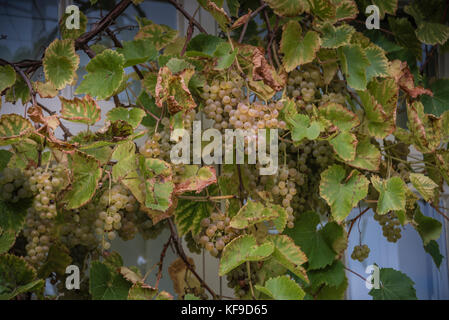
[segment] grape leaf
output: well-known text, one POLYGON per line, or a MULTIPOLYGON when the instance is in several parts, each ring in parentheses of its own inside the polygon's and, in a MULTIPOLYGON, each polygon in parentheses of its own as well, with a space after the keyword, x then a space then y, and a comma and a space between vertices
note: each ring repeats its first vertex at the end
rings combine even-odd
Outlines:
POLYGON ((101 110, 97 103, 93 98, 87 95, 81 99, 76 97, 72 100, 69 100, 62 97, 59 97, 62 106, 61 113, 61 118, 74 122, 78 122, 83 123, 89 125, 93 125, 101 119, 101 110))
POLYGON ((434 197, 434 191, 438 186, 433 180, 423 174, 415 173, 410 173, 410 180, 413 185, 419 193, 420 193, 424 200, 429 201, 434 197))
POLYGON ((177 180, 174 192, 177 194, 181 194, 185 192, 192 191, 198 193, 208 186, 217 182, 216 172, 214 167, 210 166, 206 166, 200 167, 196 165, 185 165, 184 170, 182 174, 177 176, 177 180))
POLYGON ((442 115, 448 109, 449 103, 449 79, 438 79, 430 85, 429 89, 433 92, 433 96, 425 95, 421 97, 421 102, 423 103, 425 112, 438 116, 442 115))
POLYGON ((147 62, 147 61, 156 59, 158 52, 153 44, 151 39, 147 38, 143 38, 131 41, 123 42, 123 48, 116 49, 118 50, 116 51, 124 55, 125 61, 124 66, 125 68, 131 66, 147 62))
POLYGON ((31 97, 29 88, 23 78, 19 76, 16 76, 16 81, 13 86, 7 89, 5 97, 6 102, 10 102, 15 103, 21 100, 22 104, 25 104, 30 101, 31 97))
POLYGON ((16 233, 12 230, 2 230, 0 227, 0 255, 6 252, 8 252, 10 248, 14 245, 16 238, 16 233))
POLYGON ((178 31, 173 29, 168 26, 151 23, 140 28, 139 32, 137 34, 134 39, 136 40, 143 39, 149 39, 154 46, 158 51, 162 49, 172 42, 176 39, 178 35, 178 31))
POLYGON ((102 170, 99 166, 99 163, 92 157, 86 154, 79 152, 75 152, 70 158, 71 160, 70 165, 72 178, 71 179, 72 183, 66 191, 63 197, 63 200, 66 204, 66 209, 75 209, 80 207, 87 203, 94 195, 98 186, 98 183, 102 175, 102 170))
POLYGON ((17 232, 21 230, 24 223, 28 208, 30 207, 32 203, 31 199, 23 199, 17 203, 9 203, 4 201, 0 201, 0 228, 6 231, 12 231, 17 232))
POLYGON ((328 48, 335 49, 344 45, 349 45, 352 35, 356 30, 351 26, 344 24, 338 27, 334 27, 331 23, 326 23, 321 30, 322 34, 323 32, 322 39, 322 43, 321 48, 328 48))
POLYGON ((36 92, 40 95, 41 98, 53 98, 57 96, 59 92, 59 90, 55 88, 53 84, 50 82, 43 82, 37 81, 33 83, 33 87, 34 87, 36 92))
POLYGON ((423 215, 419 206, 417 206, 415 210, 414 216, 414 220, 417 224, 416 228, 421 237, 423 241, 424 246, 428 245, 431 240, 436 240, 440 237, 442 230, 442 223, 439 221, 430 217, 423 215))
POLYGON ((441 119, 429 114, 424 114, 424 105, 420 102, 416 101, 411 104, 407 104, 408 126, 413 138, 414 145, 419 152, 426 153, 430 153, 435 151, 440 146, 441 140, 441 119))
POLYGON ((157 289, 143 283, 138 282, 133 284, 129 291, 127 300, 151 300, 155 297, 157 293, 157 289))
POLYGON ((271 235, 268 239, 272 242, 274 246, 273 257, 276 261, 292 272, 303 280, 308 281, 305 269, 301 266, 307 261, 306 255, 302 251, 294 242, 291 238, 286 235, 271 235))
POLYGON ((285 275, 270 279, 265 282, 264 286, 258 285, 255 286, 256 289, 271 298, 277 300, 303 300, 305 293, 301 287, 292 279, 285 275))
POLYGON ((380 48, 376 46, 371 46, 367 48, 366 47, 365 52, 366 56, 370 63, 366 70, 366 76, 368 83, 372 79, 376 77, 384 77, 388 76, 388 60, 386 56, 384 51, 380 48))
POLYGON ((191 231, 193 235, 197 235, 202 229, 201 225, 201 221, 205 218, 209 217, 213 210, 213 205, 209 202, 195 201, 180 199, 177 206, 175 213, 175 221, 180 235, 183 235, 191 231))
POLYGON ((356 90, 362 90, 366 89, 367 82, 366 69, 370 66, 370 62, 367 57, 365 52, 360 46, 356 45, 346 45, 338 48, 338 53, 340 60, 342 69, 347 79, 348 85, 352 88, 356 90))
POLYGON ((231 20, 224 9, 219 7, 216 3, 210 0, 198 0, 198 3, 207 11, 212 15, 219 25, 220 27, 223 31, 227 31, 229 29, 231 22, 231 20))
POLYGON ((414 282, 405 274, 399 271, 395 270, 391 268, 381 268, 379 276, 380 278, 380 288, 378 289, 373 288, 369 293, 373 298, 373 300, 417 300, 416 292, 414 288, 414 282))
POLYGON ((347 178, 345 169, 338 165, 333 165, 321 174, 320 190, 320 194, 326 201, 331 208, 332 215, 335 220, 339 222, 343 221, 357 204, 361 200, 367 196, 368 191, 369 181, 361 174, 357 170, 353 170, 347 178))
POLYGON ((354 160, 350 161, 346 161, 347 164, 356 168, 371 171, 378 171, 380 166, 381 160, 381 153, 379 149, 374 145, 370 142, 370 138, 366 138, 358 142, 356 150, 356 155, 354 160))
POLYGON ((323 285, 334 287, 338 287, 344 282, 346 277, 345 274, 344 266, 342 262, 337 259, 334 263, 322 269, 312 270, 307 272, 310 282, 310 286, 313 291, 315 291, 323 285))
POLYGON ((398 0, 372 0, 372 3, 378 7, 380 15, 380 19, 384 18, 386 13, 390 14, 391 15, 395 15, 398 7, 398 0))
POLYGON ((139 108, 129 108, 117 107, 112 109, 106 114, 107 118, 111 121, 123 120, 130 124, 133 128, 137 128, 145 115, 145 111, 139 108))
POLYGON ((423 21, 420 23, 418 23, 418 27, 415 32, 418 39, 425 44, 434 45, 440 44, 441 45, 445 44, 449 38, 449 27, 443 24, 431 22, 423 21))
POLYGON ((264 221, 269 221, 274 219, 278 217, 278 213, 270 208, 269 207, 265 207, 262 203, 250 200, 248 200, 246 204, 242 207, 238 213, 231 219, 230 226, 236 229, 245 229, 250 226, 264 221))
POLYGON ((265 1, 276 14, 281 16, 292 17, 300 15, 304 12, 308 12, 310 8, 308 1, 304 0, 269 0, 265 1))
POLYGON ((71 259, 70 253, 66 246, 60 243, 56 242, 49 248, 48 254, 44 263, 38 271, 39 278, 45 279, 49 276, 54 272, 60 277, 64 277, 66 270, 67 266, 72 262, 72 257, 71 259))
POLYGON ((31 133, 34 129, 30 121, 17 114, 5 114, 0 117, 0 146, 2 146, 16 143, 20 141, 31 133))
POLYGON ((436 240, 430 240, 428 244, 424 245, 424 248, 426 252, 430 254, 436 266, 439 268, 441 264, 444 257, 445 256, 441 255, 438 242, 434 241, 436 240))
POLYGON ((317 225, 321 222, 319 217, 316 213, 309 211, 300 213, 302 214, 295 220, 294 228, 285 230, 284 233, 292 238, 297 246, 298 245, 305 254, 308 260, 308 270, 320 269, 332 264, 337 254, 333 248, 336 241, 340 241, 340 237, 335 237, 337 233, 333 232, 328 234, 330 227, 317 230, 317 225))
POLYGON ((93 261, 91 265, 90 272, 90 279, 89 290, 92 295, 92 300, 126 300, 128 297, 128 292, 131 287, 131 283, 124 279, 122 275, 116 272, 112 272, 105 264, 98 261, 93 261))
POLYGON ((304 139, 313 140, 317 139, 322 129, 320 123, 316 121, 312 121, 307 115, 301 114, 295 114, 294 116, 288 119, 289 126, 291 127, 291 136, 293 141, 299 143, 304 139))
POLYGON ((100 54, 94 57, 86 66, 87 73, 76 90, 75 94, 85 93, 97 98, 99 100, 109 98, 120 85, 122 82, 124 75, 124 67, 125 59, 122 54, 120 54, 110 49, 106 49, 100 54))
POLYGON ((9 65, 4 65, 6 66, 0 66, 0 92, 12 86, 13 86, 16 81, 16 73, 14 69, 9 65))
POLYGON ((291 20, 283 27, 282 37, 280 45, 280 50, 284 55, 283 60, 283 64, 286 71, 289 72, 296 68, 298 65, 302 65, 313 61, 320 47, 321 41, 317 32, 313 31, 308 31, 303 38, 299 36, 302 34, 302 29, 300 25, 297 21, 291 20))
POLYGON ((243 263, 247 261, 258 261, 268 257, 273 253, 274 246, 269 240, 259 245, 258 245, 255 238, 251 235, 243 235, 234 239, 226 245, 222 252, 219 268, 219 275, 223 276, 243 263))
POLYGON ((36 271, 26 262, 24 258, 9 254, 0 255, 0 300, 9 300, 22 293, 27 292, 42 292, 44 284, 44 280, 40 279, 36 279, 36 271))
POLYGON ((75 51, 75 45, 73 40, 60 40, 56 39, 46 49, 44 58, 42 62, 44 69, 46 79, 57 89, 62 89, 67 85, 72 83, 76 76, 76 71, 80 61, 78 56, 75 51))
POLYGON ((373 186, 380 194, 378 199, 376 212, 381 215, 388 213, 390 211, 405 211, 406 191, 406 185, 400 177, 393 177, 387 180, 383 180, 377 176, 374 176, 370 179, 373 186))
POLYGON ((330 140, 329 141, 335 151, 339 157, 345 161, 354 161, 356 154, 356 149, 358 142, 356 136, 350 132, 344 131, 339 134, 335 137, 330 140))
POLYGON ((352 112, 340 104, 336 103, 327 103, 319 108, 319 113, 321 117, 330 122, 335 126, 341 131, 348 131, 360 124, 360 122, 356 114, 352 112))

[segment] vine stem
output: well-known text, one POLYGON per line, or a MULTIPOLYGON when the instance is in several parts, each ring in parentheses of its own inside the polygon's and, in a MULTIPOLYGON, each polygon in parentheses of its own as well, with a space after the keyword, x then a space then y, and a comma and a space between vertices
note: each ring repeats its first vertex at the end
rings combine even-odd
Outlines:
POLYGON ((348 231, 348 235, 347 237, 348 239, 350 235, 353 227, 354 223, 368 211, 369 211, 370 207, 365 208, 362 212, 361 212, 353 219, 352 219, 350 227, 348 231))
POLYGON ((253 286, 251 277, 250 262, 248 261, 246 261, 246 265, 248 276, 249 283, 250 287, 251 294, 253 299, 256 300, 256 299, 253 286))
POLYGON ((158 262, 159 267, 155 284, 155 288, 157 289, 160 281, 162 277, 163 266, 163 262, 165 258, 166 252, 171 242, 172 238, 171 234, 167 242, 164 244, 163 249, 161 252, 159 263, 158 262))
POLYGON ((246 33, 247 27, 251 19, 252 20, 258 13, 259 15, 259 12, 267 7, 267 5, 266 3, 262 3, 262 5, 257 8, 254 12, 252 12, 250 16, 247 20, 243 26, 243 28, 239 38, 238 43, 240 43, 243 41, 245 33, 246 33))
MULTIPOLYGON (((64 139, 67 140, 67 138, 73 136, 73 135, 65 125, 63 125, 60 121, 59 125, 62 130, 63 130, 64 134, 64 139)), ((56 114, 56 112, 52 111, 45 106, 39 102, 36 104, 49 114, 52 115, 56 114)))
POLYGON ((345 266, 344 265, 344 269, 352 273, 360 278, 366 282, 366 278, 363 277, 363 276, 356 272, 350 269, 345 266))
POLYGON ((198 280, 201 284, 201 286, 205 288, 212 296, 215 301, 218 297, 218 296, 207 284, 199 275, 195 270, 194 268, 190 263, 182 247, 182 245, 176 230, 176 228, 172 219, 173 218, 167 218, 168 222, 171 233, 171 236, 173 241, 175 245, 175 249, 178 255, 183 261, 187 267, 198 280))
POLYGON ((197 27, 199 31, 203 33, 208 34, 206 30, 202 27, 200 23, 191 16, 183 7, 183 6, 176 1, 174 0, 168 0, 167 2, 171 3, 179 11, 184 15, 187 20, 192 21, 196 28, 197 27))

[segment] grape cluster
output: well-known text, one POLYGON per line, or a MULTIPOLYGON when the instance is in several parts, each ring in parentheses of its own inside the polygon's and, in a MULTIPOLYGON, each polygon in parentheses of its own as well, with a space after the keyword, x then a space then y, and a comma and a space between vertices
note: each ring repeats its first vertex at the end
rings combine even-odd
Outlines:
POLYGON ((160 142, 162 136, 159 132, 155 132, 148 140, 146 140, 144 144, 139 148, 139 152, 144 156, 148 158, 158 157, 161 153, 161 149, 160 142))
POLYGON ((64 166, 60 164, 54 164, 44 168, 40 167, 33 169, 33 168, 25 171, 25 175, 29 177, 30 189, 36 194, 33 203, 33 207, 42 219, 51 219, 55 218, 57 214, 56 203, 56 195, 62 188, 65 183, 66 178, 64 166))
POLYGON ((231 219, 222 213, 213 212, 209 218, 204 218, 201 222, 202 231, 200 233, 197 237, 197 242, 207 250, 212 256, 217 257, 221 251, 222 251, 226 244, 239 235, 240 231, 231 227, 230 224, 231 219))
POLYGON ((355 246, 351 255, 351 257, 353 260, 357 260, 361 262, 365 260, 369 255, 370 251, 370 248, 365 244, 363 245, 359 245, 355 246))
POLYGON ((284 165, 279 168, 277 176, 274 179, 274 185, 271 190, 272 195, 278 200, 285 209, 288 215, 287 222, 288 228, 293 228, 295 218, 293 213, 294 211, 292 204, 293 197, 297 194, 296 182, 302 182, 304 178, 295 167, 289 167, 288 165, 284 165))
POLYGON ((32 198, 33 194, 30 187, 30 184, 27 178, 21 170, 17 168, 5 168, 0 174, 0 198, 7 202, 16 203, 25 198, 32 198))
POLYGON ((98 206, 91 202, 83 207, 75 210, 63 211, 62 216, 64 222, 61 227, 61 240, 68 248, 72 248, 78 245, 82 245, 91 249, 98 248, 99 242, 95 234, 95 222, 98 216, 98 206))
POLYGON ((396 242, 402 237, 401 232, 400 223, 397 217, 390 212, 390 213, 383 215, 374 214, 374 219, 379 222, 379 223, 382 227, 383 234, 387 239, 387 241, 395 243, 396 242))
POLYGON ((270 128, 285 128, 287 123, 278 120, 279 110, 283 108, 283 104, 281 101, 264 104, 256 101, 251 103, 245 100, 245 93, 242 89, 243 83, 243 79, 234 74, 233 81, 219 80, 213 80, 211 85, 205 85, 203 89, 202 97, 205 101, 204 112, 207 118, 214 120, 213 127, 219 130, 228 128, 252 130, 257 131, 257 129, 270 128))
POLYGON ((96 230, 95 228, 97 234, 102 237, 102 247, 107 250, 109 249, 111 245, 110 241, 114 240, 117 236, 116 231, 120 231, 120 236, 125 239, 132 239, 137 232, 137 227, 134 223, 134 219, 132 215, 138 208, 138 204, 135 198, 126 188, 119 184, 115 184, 111 189, 104 192, 99 201, 102 211, 100 211, 95 222, 96 230))
POLYGON ((36 210, 35 207, 30 207, 27 212, 23 234, 27 240, 27 243, 25 247, 26 251, 25 259, 31 264, 36 267, 42 265, 45 260, 50 247, 54 241, 55 232, 54 234, 55 224, 55 220, 47 217, 36 210))
POLYGON ((248 275, 246 262, 242 264, 228 273, 226 277, 228 288, 234 288, 236 296, 239 298, 243 298, 249 293, 250 289, 250 278, 253 285, 258 282, 258 272, 260 268, 258 262, 250 262, 250 270, 251 274, 250 277, 248 275))

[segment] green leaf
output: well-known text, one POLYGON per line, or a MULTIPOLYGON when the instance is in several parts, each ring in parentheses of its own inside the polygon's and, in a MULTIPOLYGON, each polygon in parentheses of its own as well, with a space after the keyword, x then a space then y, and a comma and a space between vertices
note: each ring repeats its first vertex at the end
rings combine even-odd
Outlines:
POLYGON ((303 38, 301 37, 302 29, 299 23, 294 20, 290 20, 283 28, 282 38, 280 45, 280 50, 284 55, 283 60, 283 64, 286 71, 289 72, 296 68, 298 65, 302 65, 311 62, 315 59, 316 53, 319 50, 321 42, 320 38, 317 32, 313 31, 308 31, 303 38))
POLYGON ((380 166, 381 160, 381 154, 379 149, 374 145, 370 142, 370 138, 366 138, 358 142, 356 150, 356 156, 354 160, 350 161, 346 161, 347 164, 356 168, 371 171, 378 171, 380 166))
POLYGON ((414 173, 410 173, 410 180, 415 188, 420 193, 424 200, 429 201, 434 197, 434 189, 438 187, 438 185, 431 179, 423 174, 414 173))
POLYGON ((380 15, 380 19, 384 18, 386 13, 390 14, 391 15, 395 15, 398 7, 398 0, 372 0, 372 3, 378 7, 380 15))
POLYGON ((219 267, 219 275, 223 276, 243 263, 247 261, 258 261, 268 257, 274 252, 274 247, 273 242, 267 241, 258 246, 255 238, 251 235, 242 235, 229 242, 224 249, 223 249, 219 267))
POLYGON ((157 289, 154 288, 145 284, 138 282, 134 284, 133 284, 129 291, 128 296, 128 300, 151 300, 155 297, 157 293, 157 289))
POLYGON ((16 143, 20 141, 25 137, 29 135, 34 129, 30 121, 17 114, 5 114, 0 117, 0 146, 2 146, 16 143))
POLYGON ((99 166, 99 163, 92 157, 80 152, 76 152, 70 157, 71 161, 70 166, 72 175, 71 184, 63 197, 63 201, 66 202, 66 209, 76 209, 88 203, 94 195, 98 186, 98 183, 102 175, 102 170, 99 166))
POLYGON ((416 228, 421 237, 423 241, 424 246, 428 245, 431 240, 436 240, 440 237, 442 230, 442 223, 437 220, 423 215, 418 205, 415 210, 414 220, 417 224, 416 228))
POLYGON ((330 20, 334 20, 336 16, 336 6, 333 2, 332 0, 309 0, 310 10, 314 16, 315 16, 325 21, 330 20))
POLYGON ((344 281, 339 285, 337 287, 331 286, 325 286, 318 291, 316 297, 317 300, 340 300, 344 299, 345 293, 348 287, 348 281, 346 277, 345 277, 344 281))
POLYGON ((223 42, 219 44, 218 44, 214 53, 214 57, 218 57, 217 63, 215 67, 216 70, 224 70, 229 68, 234 62, 238 52, 238 48, 234 49, 233 51, 231 45, 227 42, 223 42))
POLYGON ((10 248, 14 245, 16 238, 16 234, 14 231, 10 230, 4 230, 0 229, 0 255, 4 253, 9 251, 10 248))
POLYGON ((298 16, 304 12, 308 12, 310 10, 308 1, 304 0, 269 0, 265 1, 276 14, 281 16, 292 17, 298 16))
POLYGON ((424 245, 424 248, 426 252, 430 254, 436 266, 439 268, 441 264, 444 257, 440 252, 439 245, 435 240, 431 240, 428 244, 424 245))
POLYGON ((425 95, 421 96, 421 100, 424 106, 424 111, 433 115, 438 116, 442 115, 446 110, 449 110, 449 79, 439 79, 430 85, 429 89, 433 92, 433 96, 425 95))
POLYGON ((166 25, 160 25, 152 23, 141 27, 139 31, 135 37, 135 40, 144 39, 149 39, 153 45, 158 51, 162 49, 171 43, 176 39, 178 35, 178 31, 173 29, 166 25))
POLYGON ((330 229, 323 229, 317 230, 317 227, 320 222, 319 216, 315 213, 310 211, 306 211, 301 213, 294 223, 294 228, 285 230, 285 234, 291 237, 307 256, 308 260, 308 270, 319 269, 323 268, 330 264, 334 261, 336 254, 333 248, 334 243, 338 239, 333 237, 334 233, 328 237, 327 233, 330 229))
POLYGON ((63 277, 65 273, 67 267, 72 261, 72 257, 71 259, 70 253, 66 246, 60 243, 54 243, 50 248, 45 262, 38 271, 39 278, 46 279, 54 271, 58 276, 63 277))
POLYGON ((145 159, 141 158, 140 167, 141 172, 144 172, 145 178, 145 206, 151 209, 159 211, 166 211, 172 204, 172 194, 174 190, 174 185, 171 179, 171 168, 169 164, 164 161, 157 159, 145 159))
POLYGON ((373 298, 373 300, 417 300, 416 293, 414 286, 414 282, 405 274, 399 271, 395 270, 391 268, 381 268, 379 276, 380 276, 380 288, 378 289, 373 288, 369 293, 373 298))
POLYGON ((272 205, 271 208, 274 211, 278 214, 278 217, 272 221, 277 230, 281 233, 283 232, 288 221, 287 222, 288 215, 287 211, 282 207, 278 205, 272 205))
POLYGON ((0 92, 12 86, 13 86, 16 81, 16 73, 14 69, 9 65, 4 65, 6 66, 0 66, 0 92))
POLYGON ((5 97, 6 102, 10 102, 15 103, 21 100, 23 105, 30 101, 31 97, 29 88, 24 80, 21 76, 16 76, 16 82, 11 88, 7 89, 5 97))
POLYGON ((22 293, 29 292, 36 292, 43 289, 44 281, 40 279, 36 280, 36 272, 31 266, 27 264, 23 258, 10 254, 0 255, 0 300, 9 300, 22 293))
POLYGON ((370 65, 370 61, 369 61, 365 52, 360 46, 356 45, 346 45, 348 46, 343 46, 338 49, 342 70, 346 76, 348 84, 352 88, 356 90, 362 90, 366 89, 367 82, 367 78, 366 71, 370 65))
POLYGON ((278 217, 278 213, 270 208, 266 207, 261 203, 249 200, 247 202, 234 217, 230 220, 230 226, 236 229, 244 229, 255 224, 265 221, 270 221, 278 217))
POLYGON ((186 294, 184 297, 184 300, 201 300, 200 298, 194 295, 189 293, 190 294, 186 294))
POLYGON ((293 117, 288 119, 288 122, 291 128, 291 135, 294 142, 300 143, 303 139, 307 138, 309 140, 313 140, 317 139, 320 134, 322 128, 319 122, 315 121, 311 121, 307 115, 301 114, 295 114, 293 117))
POLYGON ((439 44, 442 45, 446 43, 449 38, 449 27, 443 24, 431 22, 427 22, 423 21, 424 22, 418 23, 418 27, 415 32, 418 39, 422 42, 429 45, 435 45, 439 44))
POLYGON ((90 283, 89 290, 92 295, 92 300, 126 300, 128 297, 128 292, 131 287, 131 283, 125 280, 122 275, 116 272, 112 272, 106 265, 98 261, 93 261, 90 270, 90 283))
POLYGON ((53 84, 54 87, 59 90, 72 83, 76 76, 76 70, 78 69, 79 61, 79 57, 75 51, 75 45, 73 40, 60 40, 56 39, 47 47, 43 61, 42 60, 45 76, 48 81, 53 84))
POLYGON ((270 279, 265 282, 264 286, 258 285, 255 286, 256 289, 271 298, 277 300, 303 300, 305 293, 299 285, 293 280, 285 275, 270 279))
POLYGON ((150 60, 154 60, 158 57, 158 52, 153 44, 151 39, 146 38, 123 42, 123 48, 118 48, 117 52, 122 54, 125 59, 124 68, 139 64, 144 63, 150 60))
POLYGON ((191 56, 200 55, 206 57, 212 58, 213 57, 218 45, 225 42, 223 39, 216 36, 203 34, 200 34, 193 37, 187 46, 186 56, 191 56))
POLYGON ((336 19, 337 21, 346 20, 351 20, 357 17, 358 13, 358 10, 357 5, 354 0, 338 0, 336 1, 332 1, 337 5, 336 10, 336 19))
POLYGON ((365 52, 366 56, 370 63, 370 64, 366 70, 366 76, 368 83, 372 79, 376 77, 385 77, 389 75, 388 70, 388 60, 386 56, 384 51, 380 48, 376 46, 371 46, 367 48, 366 47, 365 52))
POLYGON ((73 122, 78 122, 83 123, 89 125, 93 125, 101 119, 101 110, 97 103, 93 98, 86 94, 82 99, 78 98, 74 98, 73 100, 69 100, 62 97, 59 97, 62 106, 61 115, 62 118, 73 122))
POLYGON ((192 69, 195 67, 184 59, 175 58, 171 58, 165 65, 166 66, 169 68, 172 73, 178 73, 186 69, 192 69))
POLYGON ((133 128, 137 128, 145 115, 145 111, 139 108, 129 108, 117 107, 112 109, 108 112, 106 116, 107 116, 108 120, 113 121, 121 120, 125 121, 130 124, 133 128))
POLYGON ((269 240, 274 244, 273 258, 279 263, 289 270, 304 281, 308 281, 305 269, 301 266, 307 261, 307 257, 302 251, 294 242, 291 238, 286 235, 270 235, 269 240))
POLYGON ((308 274, 312 290, 317 290, 323 285, 334 287, 340 286, 345 280, 345 272, 343 263, 339 260, 335 260, 333 264, 322 269, 308 271, 307 275, 308 274))
POLYGON ((210 13, 219 25, 220 27, 223 31, 227 31, 231 22, 231 20, 224 9, 219 7, 216 3, 210 0, 198 0, 198 2, 204 9, 210 13))
POLYGON ((332 146, 339 157, 345 161, 351 161, 355 160, 357 143, 358 143, 356 136, 350 132, 344 131, 339 134, 335 137, 328 141, 332 146))
POLYGON ((192 233, 192 235, 197 235, 202 229, 201 225, 201 221, 205 218, 209 217, 213 210, 213 205, 209 202, 195 201, 179 199, 177 207, 175 213, 175 221, 180 235, 187 234, 190 230, 192 233))
POLYGON ((335 126, 341 131, 348 131, 360 124, 360 122, 356 114, 352 112, 340 104, 336 103, 328 103, 319 108, 319 113, 321 117, 330 122, 335 126))
POLYGON ((357 206, 358 202, 366 197, 368 192, 369 181, 361 174, 357 170, 353 170, 347 178, 345 168, 338 165, 333 165, 321 174, 320 191, 320 196, 325 199, 328 204, 331 208, 332 215, 335 220, 339 222, 343 221, 349 214, 353 208, 357 206))
POLYGON ((0 228, 6 231, 12 231, 17 232, 21 230, 24 223, 28 208, 32 205, 32 199, 23 199, 19 202, 14 204, 2 201, 0 201, 0 228))
POLYGON ((371 181, 373 186, 380 194, 378 199, 376 212, 381 215, 385 214, 391 211, 405 211, 406 191, 406 185, 400 177, 393 177, 387 180, 383 180, 377 176, 372 176, 371 181))
POLYGON ((393 33, 397 43, 403 47, 408 49, 416 58, 421 59, 422 51, 422 46, 421 42, 417 38, 415 33, 415 29, 410 21, 407 17, 397 18, 389 17, 388 20, 390 28, 393 33))
POLYGON ((177 179, 175 187, 175 194, 181 194, 190 191, 194 191, 198 193, 210 185, 216 183, 217 179, 216 175, 215 168, 211 166, 206 166, 200 167, 197 165, 185 165, 184 170, 182 174, 177 176, 177 179))
POLYGON ((86 16, 83 12, 79 11, 79 28, 68 29, 66 26, 67 19, 71 16, 71 13, 64 13, 61 19, 60 18, 59 27, 62 40, 63 39, 70 39, 74 40, 81 36, 85 31, 86 33, 87 24, 88 20, 86 16))
POLYGON ((321 48, 328 48, 335 49, 344 45, 349 45, 352 35, 356 30, 351 26, 344 24, 338 27, 335 27, 329 23, 324 25, 321 31, 323 33, 322 38, 322 43, 321 48))
POLYGON ((124 65, 125 61, 124 56, 110 49, 107 49, 100 54, 94 57, 86 66, 87 73, 76 90, 75 94, 80 94, 85 93, 97 98, 99 100, 109 98, 120 85, 122 82, 124 75, 124 65))

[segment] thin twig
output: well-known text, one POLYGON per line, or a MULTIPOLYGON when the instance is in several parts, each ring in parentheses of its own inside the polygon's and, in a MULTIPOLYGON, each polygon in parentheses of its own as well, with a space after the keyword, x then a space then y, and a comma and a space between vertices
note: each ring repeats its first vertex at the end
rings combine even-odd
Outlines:
POLYGON ((159 263, 158 262, 159 267, 155 284, 155 288, 157 289, 161 278, 162 278, 163 264, 164 259, 166 254, 166 252, 171 242, 172 238, 171 234, 168 240, 164 245, 161 253, 159 263))
POLYGON ((356 272, 350 269, 345 266, 344 265, 344 269, 352 273, 360 278, 366 282, 366 278, 365 278, 356 272))
POLYGON ((199 31, 203 33, 208 34, 206 30, 202 27, 200 23, 196 20, 184 9, 182 5, 178 3, 174 0, 168 0, 169 4, 170 3, 177 8, 176 9, 180 11, 189 21, 192 20, 193 24, 197 27, 199 31))
POLYGON ((207 284, 198 274, 188 260, 183 248, 181 242, 177 233, 176 228, 171 218, 167 218, 172 237, 172 239, 175 245, 175 249, 177 253, 186 265, 187 267, 198 280, 200 282, 201 286, 205 288, 212 296, 214 300, 218 297, 217 295, 207 284))
POLYGON ((438 207, 431 203, 430 204, 436 211, 438 213, 445 219, 449 221, 449 217, 442 212, 438 207))
POLYGON ((353 219, 352 219, 350 227, 348 231, 348 235, 347 237, 349 238, 351 231, 356 220, 357 220, 362 216, 368 211, 369 211, 370 207, 368 207, 361 212, 353 219))
POLYGON ((253 18, 259 14, 259 12, 267 7, 267 5, 268 4, 264 3, 262 5, 257 8, 254 12, 252 12, 250 16, 247 20, 243 26, 243 28, 239 38, 238 43, 242 43, 245 34, 249 23, 253 18))
MULTIPOLYGON (((60 121, 59 125, 63 131, 64 133, 64 139, 67 140, 67 138, 73 136, 73 135, 65 125, 63 125, 60 121)), ((52 115, 56 114, 56 112, 50 110, 45 106, 38 102, 37 101, 37 105, 40 107, 49 114, 52 115)))

